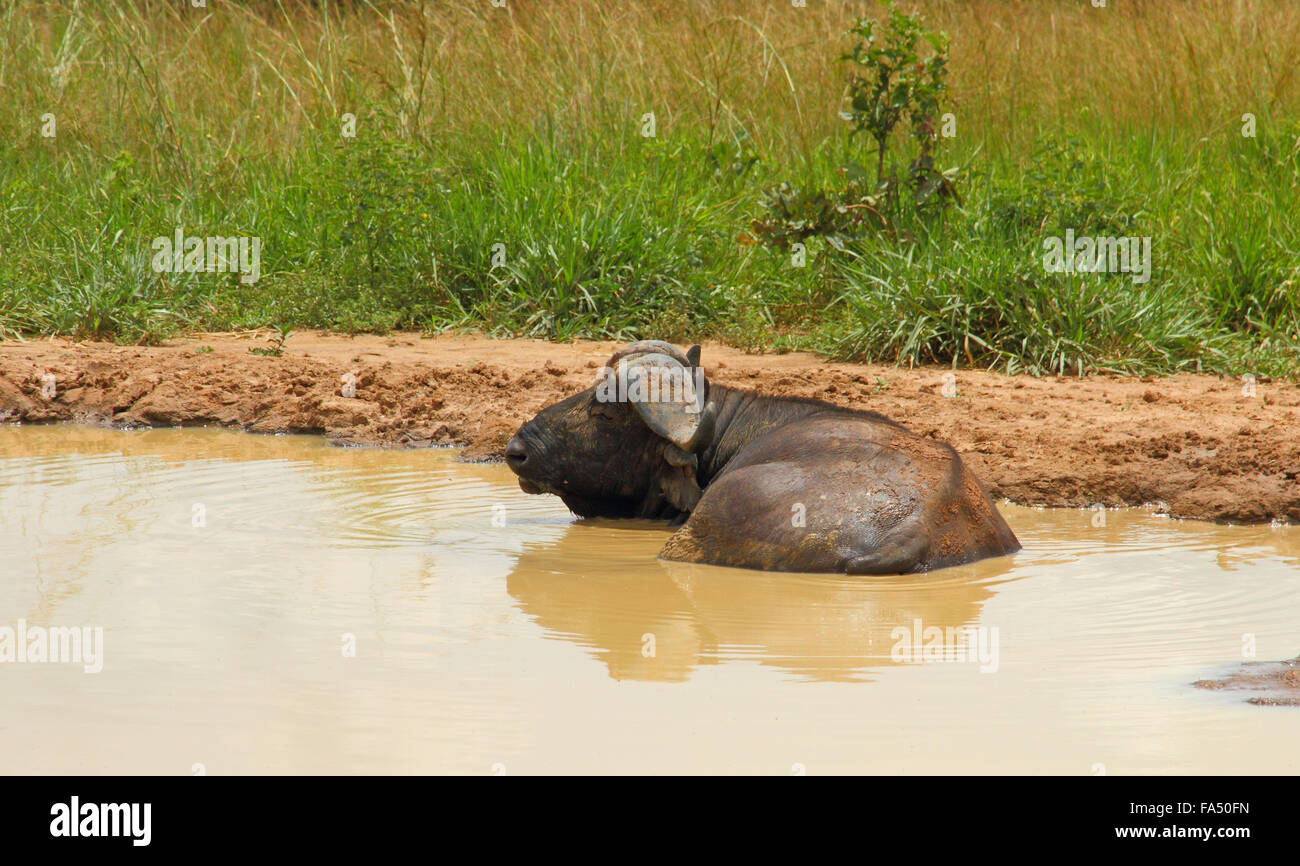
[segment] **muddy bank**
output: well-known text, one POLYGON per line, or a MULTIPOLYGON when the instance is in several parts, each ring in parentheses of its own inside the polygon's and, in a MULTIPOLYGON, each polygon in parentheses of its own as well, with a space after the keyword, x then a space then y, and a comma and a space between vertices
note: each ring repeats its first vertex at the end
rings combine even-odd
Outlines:
POLYGON ((1196 681, 1193 685, 1206 689, 1250 693, 1245 700, 1249 703, 1264 706, 1300 706, 1300 657, 1278 662, 1244 662, 1238 671, 1221 679, 1196 681))
MULTIPOLYGON (((702 356, 709 376, 722 383, 777 394, 804 396, 884 413, 917 431, 955 445, 995 495, 1027 506, 1160 505, 1175 516, 1247 522, 1285 519, 1300 523, 1300 386, 1260 380, 1252 391, 1237 380, 1185 374, 1168 378, 1037 378, 931 368, 904 370, 880 366, 827 363, 805 354, 755 356, 708 344, 702 356)), ((266 334, 205 335, 150 348, 64 341, 0 342, 0 418, 12 422, 76 421, 117 426, 219 425, 263 433, 318 433, 342 444, 399 446, 466 445, 469 459, 492 459, 518 425, 548 403, 588 386, 615 343, 562 344, 462 336, 342 336, 307 332, 292 335, 279 358, 249 354, 249 349, 267 345, 266 334), (349 380, 355 383, 355 397, 342 396, 349 380)))

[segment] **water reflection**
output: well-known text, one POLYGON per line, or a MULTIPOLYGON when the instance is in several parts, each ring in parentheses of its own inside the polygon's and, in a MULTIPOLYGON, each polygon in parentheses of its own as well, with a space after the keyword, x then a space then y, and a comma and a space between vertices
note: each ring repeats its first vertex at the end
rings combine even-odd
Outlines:
MULTIPOLYGON (((607 567, 608 552, 620 544, 614 533, 654 535, 654 525, 635 526, 613 521, 584 521, 570 526, 557 541, 527 545, 507 579, 507 591, 537 623, 555 635, 590 648, 615 679, 684 681, 696 667, 726 660, 753 660, 811 680, 838 681, 862 680, 870 668, 903 663, 891 660, 892 632, 900 626, 911 632, 917 619, 925 627, 954 628, 978 624, 981 607, 1013 567, 1014 557, 990 560, 929 575, 863 579, 829 575, 777 574, 663 561, 622 563, 612 569, 607 567)), ((667 536, 665 531, 636 545, 644 551, 667 536)))

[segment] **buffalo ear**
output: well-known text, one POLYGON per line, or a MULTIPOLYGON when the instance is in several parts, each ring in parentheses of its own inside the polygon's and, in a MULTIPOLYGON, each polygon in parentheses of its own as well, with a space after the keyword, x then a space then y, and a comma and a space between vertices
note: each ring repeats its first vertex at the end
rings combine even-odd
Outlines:
POLYGON ((701 347, 699 344, 695 344, 686 352, 686 357, 691 368, 695 368, 699 366, 701 353, 701 347))
POLYGON ((650 429, 677 447, 689 452, 694 450, 703 442, 702 426, 711 427, 712 414, 705 412, 704 395, 692 375, 692 369, 685 366, 678 360, 662 353, 645 353, 626 361, 627 399, 650 429), (701 425, 707 419, 709 424, 701 425))

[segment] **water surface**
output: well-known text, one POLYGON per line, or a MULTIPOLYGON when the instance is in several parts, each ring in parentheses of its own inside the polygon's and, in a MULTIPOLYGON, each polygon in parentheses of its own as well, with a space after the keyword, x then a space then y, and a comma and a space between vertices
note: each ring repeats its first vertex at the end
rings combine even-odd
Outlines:
POLYGON ((927 575, 884 579, 775 574, 659 562, 654 558, 669 530, 652 522, 576 521, 555 497, 523 495, 505 466, 461 464, 452 451, 342 449, 314 437, 265 437, 213 430, 113 431, 73 426, 0 428, 0 626, 103 628, 103 670, 67 663, 0 663, 0 773, 502 773, 726 772, 737 773, 1300 773, 1300 710, 1247 706, 1238 695, 1193 690, 1190 681, 1228 671, 1252 648, 1260 660, 1294 656, 1300 649, 1300 528, 1234 527, 1170 520, 1145 511, 1048 511, 1002 506, 1026 549, 1018 555, 927 575), (985 659, 957 660, 964 644, 907 656, 904 638, 927 628, 983 639, 985 659))

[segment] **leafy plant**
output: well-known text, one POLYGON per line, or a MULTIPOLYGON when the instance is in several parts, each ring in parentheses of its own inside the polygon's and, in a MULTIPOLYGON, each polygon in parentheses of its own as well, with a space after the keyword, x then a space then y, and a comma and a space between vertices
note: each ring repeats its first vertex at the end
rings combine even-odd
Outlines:
POLYGON ((879 230, 887 227, 888 221, 882 212, 880 202, 857 182, 851 181, 839 190, 820 190, 802 191, 784 183, 763 192, 761 200, 768 216, 752 221, 751 229, 768 244, 783 249, 788 249, 792 243, 802 242, 811 237, 823 237, 834 247, 842 248, 847 240, 867 229, 879 230))
POLYGON ((864 134, 876 144, 876 166, 874 183, 861 165, 851 164, 841 169, 849 181, 839 188, 801 191, 784 184, 764 192, 761 202, 768 216, 753 221, 751 229, 764 242, 781 248, 813 236, 822 236, 839 249, 850 238, 868 231, 882 232, 894 240, 912 237, 903 229, 909 217, 939 209, 954 201, 960 202, 955 170, 939 171, 934 162, 940 144, 939 125, 947 95, 948 36, 941 32, 927 30, 920 18, 899 11, 890 0, 884 20, 862 17, 847 34, 857 41, 839 60, 852 64, 847 87, 848 109, 840 115, 853 126, 849 138, 864 134), (891 138, 906 121, 915 154, 901 175, 897 167, 885 168, 891 138), (922 42, 930 47, 930 53, 921 54, 922 42), (911 208, 903 208, 905 197, 911 208))
POLYGON ((857 39, 851 50, 839 58, 852 65, 848 83, 848 109, 841 116, 853 126, 850 136, 865 134, 876 143, 876 182, 879 189, 893 196, 898 193, 898 182, 886 178, 885 161, 891 137, 905 118, 916 147, 916 155, 907 168, 906 182, 914 194, 917 206, 922 206, 938 196, 940 201, 958 197, 952 174, 935 170, 934 158, 940 143, 939 124, 948 94, 947 82, 949 39, 944 32, 927 30, 919 17, 899 11, 889 0, 884 21, 863 16, 847 34, 857 39), (928 44, 931 53, 922 54, 920 44, 928 44))

